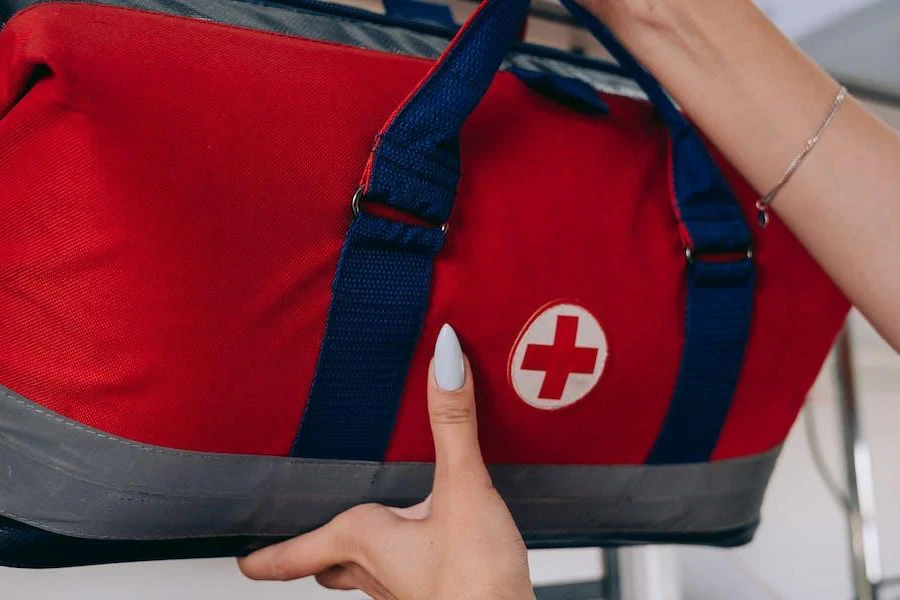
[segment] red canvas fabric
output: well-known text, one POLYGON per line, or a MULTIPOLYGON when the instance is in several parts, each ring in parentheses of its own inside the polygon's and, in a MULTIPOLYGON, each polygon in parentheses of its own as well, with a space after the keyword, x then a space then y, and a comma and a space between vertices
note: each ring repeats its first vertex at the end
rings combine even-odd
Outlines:
MULTIPOLYGON (((52 3, 14 16, 0 36, 0 287, 0 383, 71 419, 129 439, 180 449, 274 455, 287 455, 302 417, 323 335, 331 283, 351 213, 350 204, 377 132, 431 66, 429 61, 175 17, 109 7, 52 3)), ((677 376, 683 339, 685 255, 672 209, 667 132, 646 103, 609 95, 610 116, 586 116, 537 95, 509 74, 501 74, 462 132, 463 174, 446 244, 435 264, 432 301, 409 375, 388 457, 390 461, 431 460, 433 455, 424 392, 432 342, 444 321, 458 329, 475 371, 483 449, 488 462, 610 464, 643 462, 663 422, 677 376), (509 354, 522 329, 539 308, 559 299, 573 299, 598 317, 610 350, 602 378, 586 398, 560 411, 540 411, 519 399, 506 377, 509 354)), ((758 276, 752 330, 739 386, 714 460, 766 451, 784 440, 848 307, 846 301, 777 219, 766 231, 753 230, 758 276)), ((756 195, 732 169, 723 164, 751 223, 756 195)))

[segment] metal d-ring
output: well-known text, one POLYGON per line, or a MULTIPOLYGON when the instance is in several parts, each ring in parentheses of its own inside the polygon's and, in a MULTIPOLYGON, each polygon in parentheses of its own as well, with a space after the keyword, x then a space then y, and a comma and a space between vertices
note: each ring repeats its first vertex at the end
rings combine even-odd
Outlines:
MULTIPOLYGON (((685 246, 685 255, 687 262, 693 264, 702 254, 697 252, 690 246, 685 246)), ((752 247, 746 250, 745 256, 747 260, 752 260, 754 255, 752 247)), ((723 253, 726 254, 732 254, 730 253, 723 253)))
MULTIPOLYGON (((365 198, 364 188, 360 186, 353 195, 351 201, 351 210, 354 218, 359 216, 361 212, 361 203, 365 198)), ((441 232, 446 235, 449 230, 449 222, 440 225, 441 232)))
POLYGON ((358 217, 360 213, 360 203, 364 196, 364 189, 360 186, 352 196, 351 207, 352 213, 354 217, 358 217))

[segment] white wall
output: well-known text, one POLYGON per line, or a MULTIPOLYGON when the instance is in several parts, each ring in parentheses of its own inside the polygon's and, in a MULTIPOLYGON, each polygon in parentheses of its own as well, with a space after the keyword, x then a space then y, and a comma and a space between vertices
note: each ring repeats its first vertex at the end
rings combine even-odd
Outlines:
POLYGON ((857 10, 865 5, 874 3, 879 0, 755 0, 782 29, 791 36, 799 37, 805 35, 851 11, 857 10))

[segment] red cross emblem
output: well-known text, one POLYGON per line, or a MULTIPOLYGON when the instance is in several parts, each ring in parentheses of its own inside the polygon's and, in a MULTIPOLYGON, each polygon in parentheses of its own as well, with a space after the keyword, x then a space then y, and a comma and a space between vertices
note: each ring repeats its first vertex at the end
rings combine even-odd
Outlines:
POLYGON ((590 374, 593 372, 599 350, 594 348, 577 347, 576 340, 579 320, 579 316, 557 315, 553 345, 527 344, 521 369, 546 372, 538 395, 539 399, 561 400, 570 373, 590 374))
POLYGON ((607 344, 605 335, 596 318, 582 306, 566 302, 558 302, 542 309, 529 320, 512 350, 509 367, 509 378, 514 390, 525 402, 537 408, 553 410, 573 404, 588 394, 597 385, 604 367, 607 355, 607 344))

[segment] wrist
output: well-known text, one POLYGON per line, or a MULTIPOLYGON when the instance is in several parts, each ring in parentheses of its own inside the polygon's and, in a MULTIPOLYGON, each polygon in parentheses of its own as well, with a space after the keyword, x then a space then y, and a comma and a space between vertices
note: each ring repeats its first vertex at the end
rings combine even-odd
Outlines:
POLYGON ((597 16, 617 34, 626 36, 661 35, 690 38, 703 26, 704 22, 719 18, 715 15, 734 15, 748 8, 755 9, 754 0, 730 0, 726 3, 719 0, 578 0, 583 7, 597 16))
POLYGON ((694 121, 763 195, 770 190, 811 133, 821 121, 822 112, 835 97, 837 83, 806 56, 770 22, 751 0, 581 0, 586 8, 596 14, 660 82, 694 121))
POLYGON ((583 7, 597 16, 606 24, 612 28, 619 29, 623 27, 632 30, 646 29, 651 30, 660 30, 676 28, 679 11, 684 9, 684 4, 702 0, 578 0, 583 7))
POLYGON ((723 58, 735 43, 735 36, 761 25, 758 29, 767 29, 768 21, 751 0, 730 0, 726 3, 719 0, 580 0, 585 8, 596 15, 650 70, 670 70, 701 69, 708 74, 720 67, 723 58))

